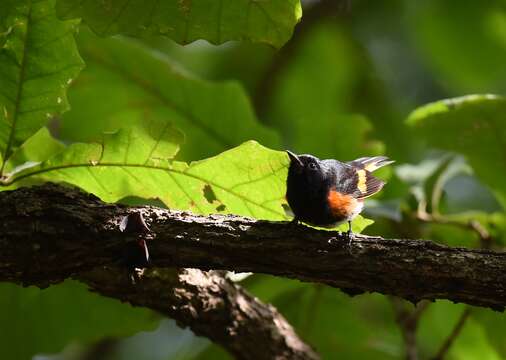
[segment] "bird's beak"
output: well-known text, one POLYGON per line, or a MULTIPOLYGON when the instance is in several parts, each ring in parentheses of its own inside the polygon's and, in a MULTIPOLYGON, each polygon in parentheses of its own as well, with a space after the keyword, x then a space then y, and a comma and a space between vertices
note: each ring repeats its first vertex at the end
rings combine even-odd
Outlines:
POLYGON ((304 168, 303 167, 303 163, 302 162, 297 155, 288 150, 286 150, 287 153, 290 159, 292 164, 296 164, 296 166, 300 169, 304 168))

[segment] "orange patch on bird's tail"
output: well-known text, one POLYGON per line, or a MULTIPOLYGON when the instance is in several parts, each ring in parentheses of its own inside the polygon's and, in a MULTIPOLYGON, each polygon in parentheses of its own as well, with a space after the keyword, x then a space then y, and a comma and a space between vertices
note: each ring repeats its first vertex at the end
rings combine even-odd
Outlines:
POLYGON ((357 206, 359 202, 354 198, 352 196, 335 191, 330 191, 327 197, 327 200, 331 211, 336 218, 346 218, 351 215, 357 206))

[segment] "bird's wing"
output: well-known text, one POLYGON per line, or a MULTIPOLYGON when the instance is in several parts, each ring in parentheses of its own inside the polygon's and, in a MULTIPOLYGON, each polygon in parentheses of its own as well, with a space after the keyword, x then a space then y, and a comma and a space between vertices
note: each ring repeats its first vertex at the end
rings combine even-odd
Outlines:
POLYGON ((362 199, 373 195, 380 191, 385 184, 385 182, 375 177, 372 172, 379 168, 395 162, 384 156, 376 156, 374 157, 363 157, 346 163, 352 171, 348 170, 347 172, 354 175, 347 175, 353 179, 348 187, 348 190, 351 195, 358 199, 362 199))

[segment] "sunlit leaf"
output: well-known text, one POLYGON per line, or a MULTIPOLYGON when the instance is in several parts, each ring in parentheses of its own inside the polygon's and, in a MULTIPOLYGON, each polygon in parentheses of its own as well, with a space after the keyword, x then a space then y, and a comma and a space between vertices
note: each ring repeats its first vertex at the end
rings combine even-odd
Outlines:
POLYGON ((147 34, 154 34, 167 36, 180 43, 185 44, 198 39, 205 39, 215 44, 219 44, 229 40, 246 40, 267 43, 277 47, 283 45, 290 37, 294 27, 301 17, 301 8, 299 0, 235 0, 229 1, 201 0, 197 1, 185 0, 180 1, 172 0, 166 1, 146 0, 91 0, 87 1, 73 0, 57 0, 57 11, 60 16, 66 19, 81 18, 97 33, 101 35, 126 34, 136 36, 147 34))
POLYGON ((75 21, 61 21, 56 18, 54 12, 54 0, 45 0, 39 1, 23 0, 19 1, 7 0, 0 9, 0 29, 6 29, 0 35, 2 45, 0 52, 0 148, 1 157, 0 174, 4 168, 6 162, 15 149, 19 145, 43 126, 52 116, 69 109, 65 93, 68 86, 84 65, 77 51, 72 33, 75 25, 75 21))
POLYGON ((22 180, 61 181, 76 185, 108 202, 113 202, 128 196, 135 196, 145 198, 158 198, 171 208, 190 209, 197 213, 225 212, 246 215, 258 218, 277 219, 285 219, 283 208, 288 158, 284 152, 270 150, 252 141, 212 158, 188 164, 171 160, 175 154, 182 139, 180 133, 165 122, 152 122, 146 126, 130 128, 104 137, 103 143, 90 144, 78 143, 72 145, 60 154, 36 167, 16 173, 9 174, 9 183, 22 180))
POLYGON ((39 131, 29 138, 19 147, 14 152, 7 163, 6 163, 4 171, 7 173, 14 172, 18 172, 24 169, 38 165, 41 162, 46 160, 64 150, 65 145, 51 136, 47 128, 43 127, 39 131))
MULTIPOLYGON (((172 160, 178 149, 178 145, 182 140, 182 134, 165 122, 152 122, 143 126, 130 128, 111 134, 105 134, 102 143, 75 143, 59 154, 40 164, 27 168, 17 168, 7 175, 4 186, 45 181, 64 182, 78 186, 108 202, 115 202, 126 197, 133 196, 149 199, 159 199, 170 208, 187 209, 199 214, 220 213, 231 213, 263 219, 282 220, 287 218, 284 212, 288 158, 285 152, 271 150, 251 141, 211 158, 190 163, 172 160)), ((371 220, 358 216, 353 223, 353 230, 358 233, 371 224, 371 220)), ((347 223, 337 228, 342 231, 348 230, 347 223)))

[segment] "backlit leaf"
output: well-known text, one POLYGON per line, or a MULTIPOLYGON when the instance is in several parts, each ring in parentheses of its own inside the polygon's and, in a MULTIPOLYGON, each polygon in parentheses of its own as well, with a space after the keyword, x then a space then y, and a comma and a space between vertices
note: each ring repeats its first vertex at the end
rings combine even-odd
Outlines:
POLYGON ((5 167, 5 163, 18 146, 37 131, 55 115, 67 110, 66 88, 77 75, 84 64, 77 51, 73 36, 75 21, 59 21, 54 15, 54 0, 34 1, 30 0, 2 1, 0 17, 1 28, 6 30, 0 34, 0 85, 0 174, 5 167))
POLYGON ((114 202, 128 196, 136 196, 144 198, 158 198, 171 208, 188 209, 201 214, 224 212, 238 214, 267 219, 285 219, 282 206, 284 202, 285 184, 288 159, 284 152, 270 150, 252 141, 212 158, 188 164, 171 160, 175 154, 182 139, 181 134, 164 122, 141 127, 132 127, 114 134, 105 135, 102 143, 89 144, 77 143, 70 146, 63 152, 36 167, 16 173, 9 174, 8 183, 24 180, 53 181, 63 181, 80 187, 98 196, 105 201, 114 202))
POLYGON ((203 0, 196 1, 186 0, 169 0, 165 1, 149 0, 90 0, 86 1, 76 0, 58 0, 57 5, 58 15, 66 19, 81 18, 98 34, 103 36, 117 34, 126 34, 136 36, 144 34, 154 34, 167 36, 180 43, 185 44, 198 39, 205 39, 215 44, 219 44, 229 40, 245 40, 267 43, 280 48, 290 37, 294 27, 301 17, 301 8, 299 0, 203 0))

